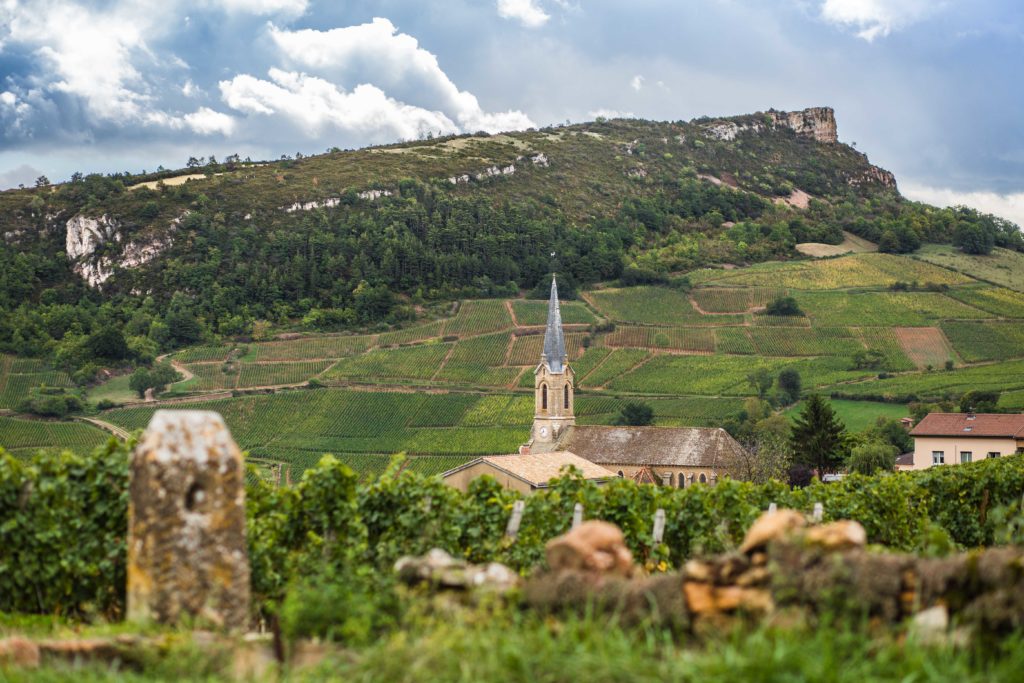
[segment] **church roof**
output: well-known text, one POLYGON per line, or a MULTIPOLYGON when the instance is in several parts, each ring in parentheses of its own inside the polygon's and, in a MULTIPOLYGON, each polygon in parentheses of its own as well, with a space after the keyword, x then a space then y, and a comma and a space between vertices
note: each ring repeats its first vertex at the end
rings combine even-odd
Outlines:
POLYGON ((558 443, 558 448, 570 451, 598 465, 671 466, 705 467, 726 470, 734 467, 743 453, 742 446, 721 428, 631 427, 625 426, 575 426, 568 429, 558 443))
POLYGON ((483 463, 536 487, 546 487, 549 481, 560 476, 563 467, 570 465, 581 471, 584 478, 590 480, 601 480, 613 478, 614 473, 588 460, 566 451, 554 451, 556 452, 498 456, 484 456, 473 460, 443 474, 444 477, 476 464, 483 463))
POLYGON ((541 363, 546 364, 550 372, 558 374, 563 372, 567 356, 558 296, 556 279, 553 275, 549 300, 548 313, 541 363))

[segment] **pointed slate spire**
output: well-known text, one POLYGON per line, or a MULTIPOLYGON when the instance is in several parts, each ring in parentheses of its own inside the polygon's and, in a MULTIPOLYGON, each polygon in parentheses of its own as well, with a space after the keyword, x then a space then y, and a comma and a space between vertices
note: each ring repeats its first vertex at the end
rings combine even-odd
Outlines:
POLYGON ((555 276, 553 274, 543 350, 541 362, 548 366, 550 373, 562 373, 567 357, 559 303, 555 276))

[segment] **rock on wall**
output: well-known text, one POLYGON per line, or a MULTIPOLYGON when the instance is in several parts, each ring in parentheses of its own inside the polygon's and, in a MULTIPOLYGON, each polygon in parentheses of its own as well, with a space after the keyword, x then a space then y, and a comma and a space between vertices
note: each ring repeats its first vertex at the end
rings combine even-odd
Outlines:
MULTIPOLYGON (((115 266, 125 268, 134 268, 149 262, 170 245, 170 238, 149 240, 144 242, 130 241, 121 248, 121 256, 117 258, 106 256, 95 257, 94 254, 101 245, 113 244, 121 244, 122 240, 119 223, 105 214, 95 219, 78 214, 66 222, 66 253, 69 260, 74 262, 73 269, 90 287, 97 288, 112 276, 115 266)), ((174 228, 181 219, 177 219, 171 223, 174 228)))

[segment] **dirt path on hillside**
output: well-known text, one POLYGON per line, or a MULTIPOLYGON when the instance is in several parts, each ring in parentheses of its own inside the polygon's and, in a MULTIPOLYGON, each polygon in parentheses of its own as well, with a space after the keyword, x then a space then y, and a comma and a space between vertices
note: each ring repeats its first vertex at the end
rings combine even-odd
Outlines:
POLYGON ((130 434, 124 429, 113 424, 99 419, 87 417, 79 417, 78 420, 89 423, 112 434, 121 439, 126 441, 130 438, 130 434))

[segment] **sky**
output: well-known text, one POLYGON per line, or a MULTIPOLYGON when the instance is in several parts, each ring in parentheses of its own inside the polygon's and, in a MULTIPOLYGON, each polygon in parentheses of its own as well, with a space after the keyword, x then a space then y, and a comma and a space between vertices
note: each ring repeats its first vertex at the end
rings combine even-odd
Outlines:
POLYGON ((57 183, 78 172, 138 171, 182 167, 190 156, 229 155, 266 159, 449 133, 517 129, 620 115, 665 121, 827 105, 835 108, 840 137, 895 174, 905 196, 941 205, 966 204, 1024 224, 1024 1, 1015 0, 433 0, 0 0, 0 188, 29 185, 42 173, 57 183))

